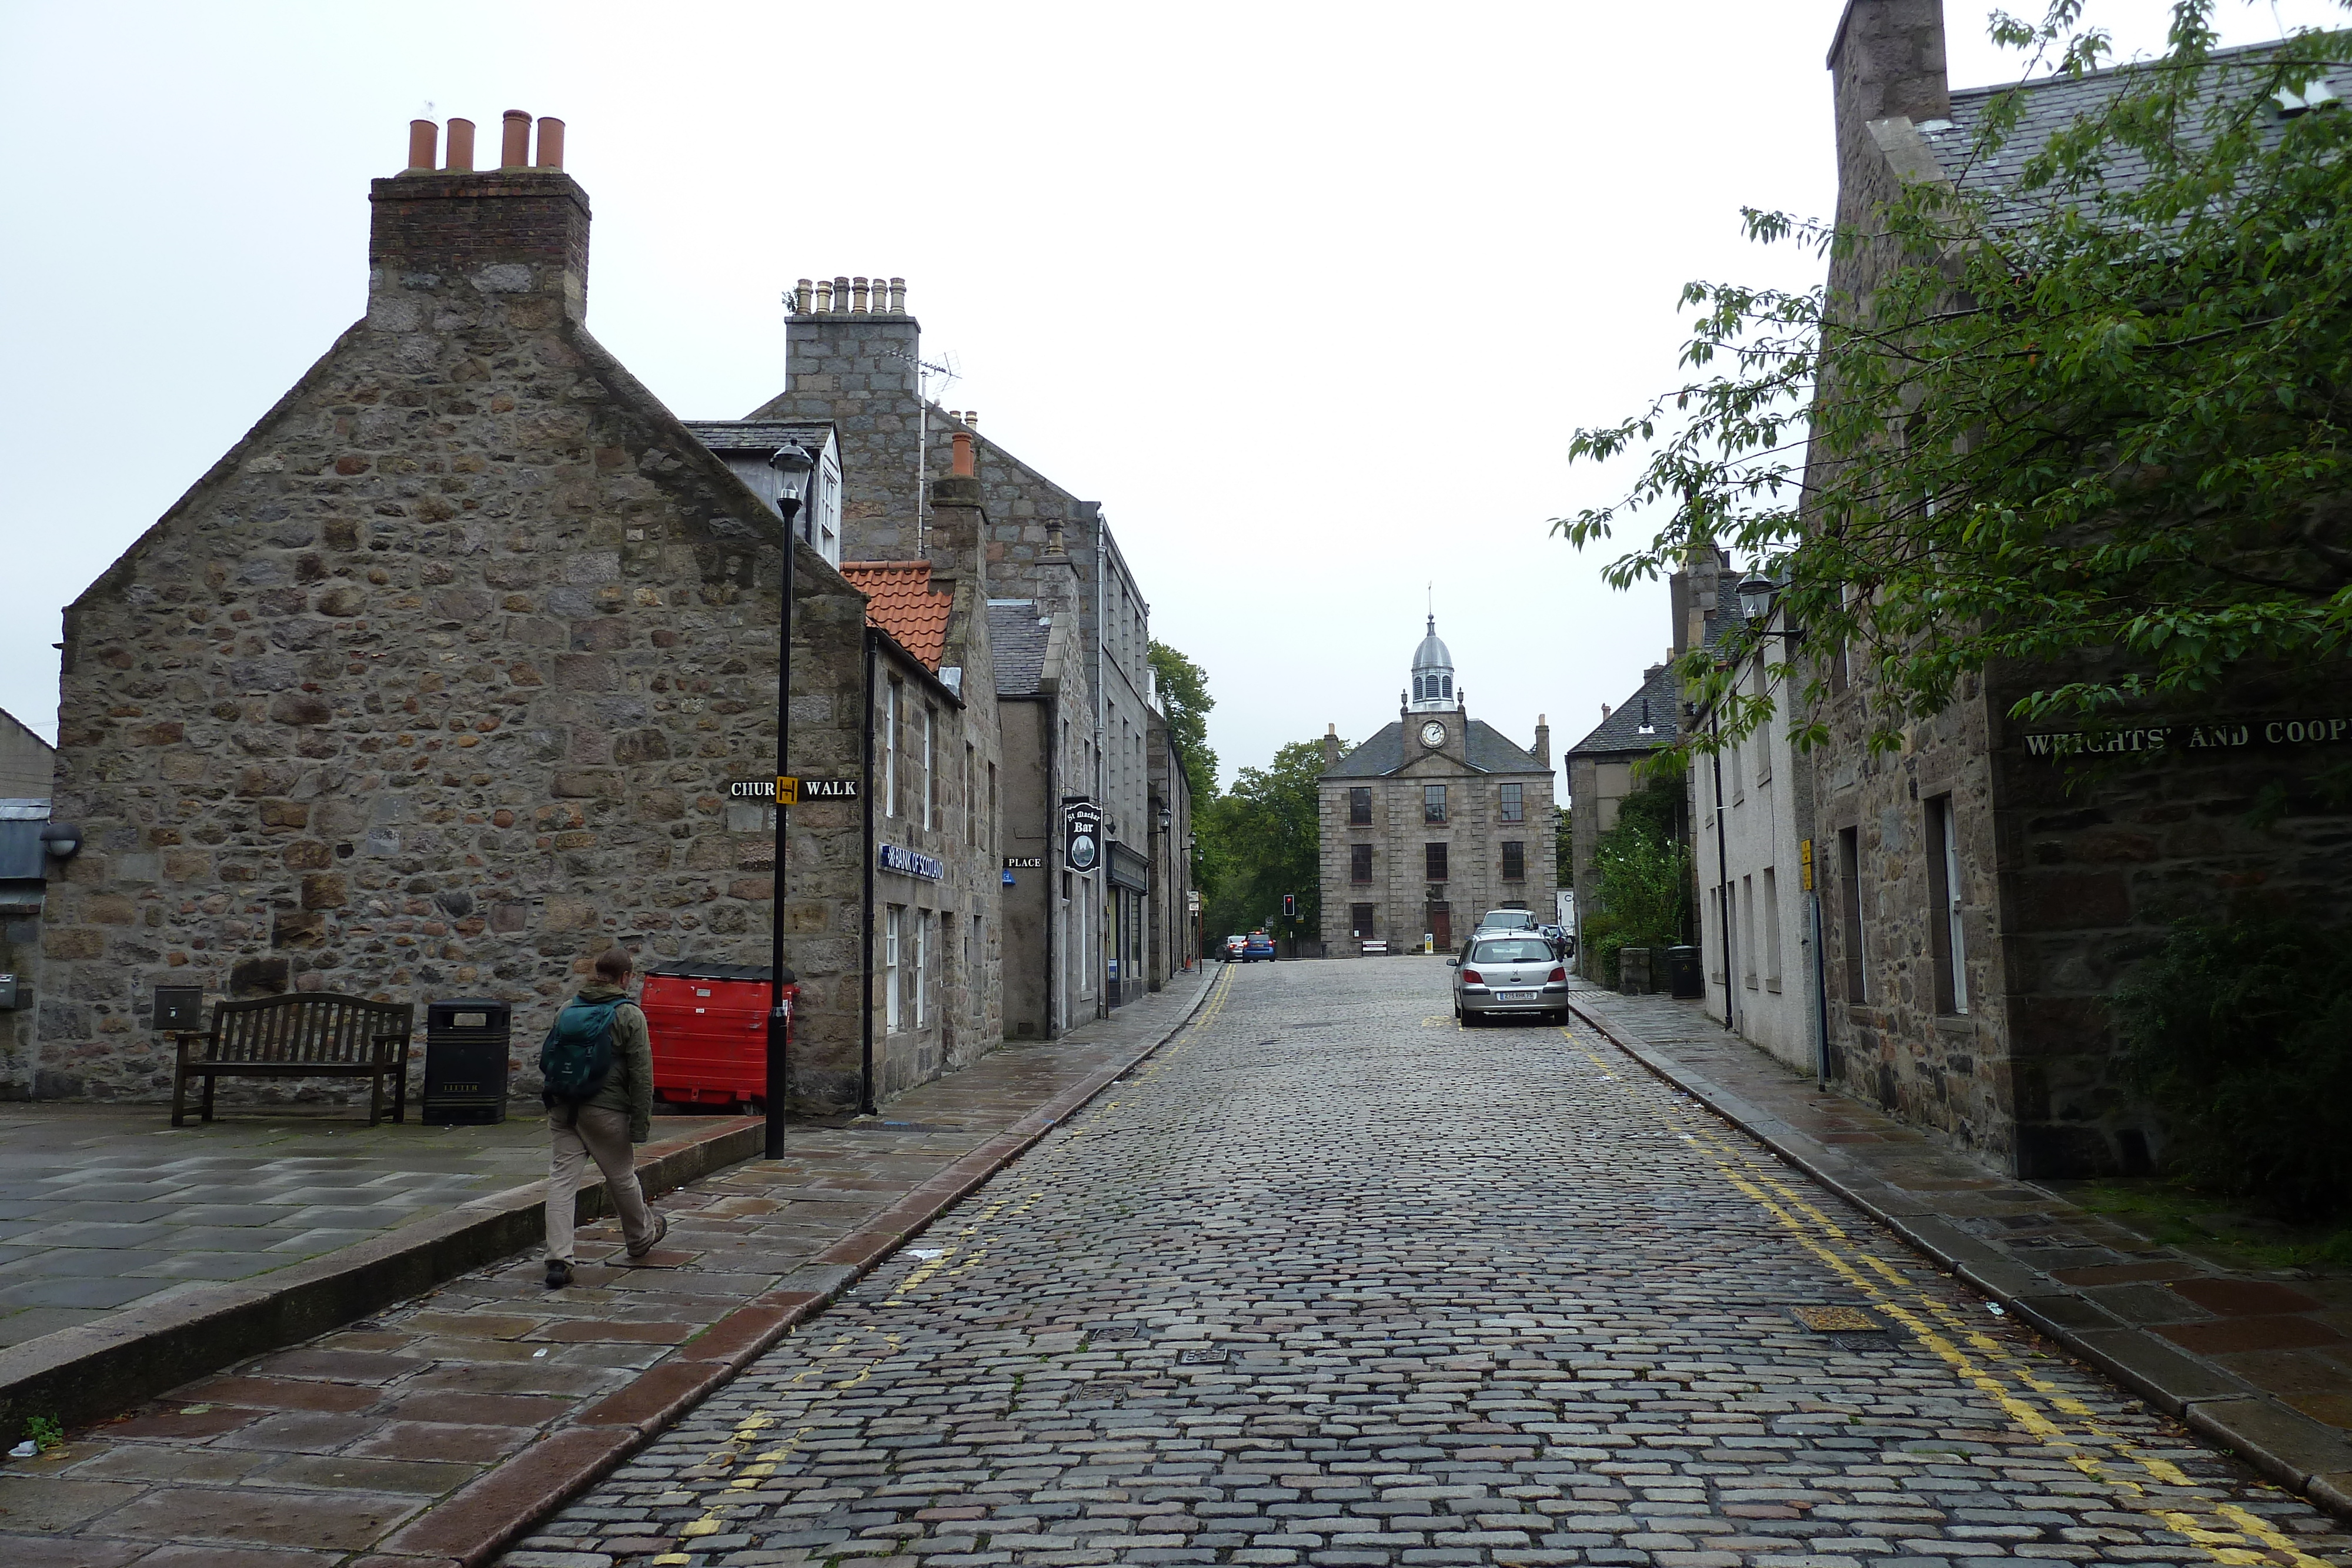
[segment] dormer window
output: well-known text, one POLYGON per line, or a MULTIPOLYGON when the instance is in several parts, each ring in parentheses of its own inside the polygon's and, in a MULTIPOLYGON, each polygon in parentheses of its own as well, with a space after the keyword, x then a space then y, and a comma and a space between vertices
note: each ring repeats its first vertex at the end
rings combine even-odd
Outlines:
POLYGON ((2325 78, 2315 77, 2305 83, 2301 92, 2283 88, 2272 97, 2280 119, 2294 118, 2313 110, 2335 104, 2339 101, 2325 78))

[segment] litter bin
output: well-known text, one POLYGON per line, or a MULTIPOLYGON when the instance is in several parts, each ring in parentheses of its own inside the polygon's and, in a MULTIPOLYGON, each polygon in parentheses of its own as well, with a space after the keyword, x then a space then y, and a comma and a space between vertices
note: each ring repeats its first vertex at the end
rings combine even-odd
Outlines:
POLYGON ((485 998, 456 998, 427 1003, 425 1078, 421 1104, 425 1122, 502 1123, 506 1118, 510 1052, 511 1006, 507 1002, 485 998))
POLYGON ((1692 946, 1675 946, 1666 949, 1666 962, 1672 997, 1678 998, 1698 998, 1704 994, 1699 949, 1692 946))
MULTIPOLYGON (((638 1002, 647 1019, 653 1058, 656 1098, 677 1104, 730 1104, 764 1106, 766 1092, 766 1031, 773 985, 769 967, 677 960, 647 965, 638 1002)), ((794 1003, 799 988, 791 971, 785 971, 783 995, 788 1010, 794 1003)))

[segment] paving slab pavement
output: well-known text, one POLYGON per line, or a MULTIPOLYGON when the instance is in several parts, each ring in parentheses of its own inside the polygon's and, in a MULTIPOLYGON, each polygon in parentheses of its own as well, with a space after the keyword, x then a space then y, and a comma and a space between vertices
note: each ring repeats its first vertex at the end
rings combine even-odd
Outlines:
POLYGON ((1833 1091, 1723 1030, 1695 1002, 1657 996, 1628 997, 1580 983, 1574 1002, 1585 1018, 1658 1073, 1722 1114, 2065 1347, 2284 1483, 2336 1511, 2352 1516, 2352 1276, 2257 1275, 2158 1242, 2034 1183, 2003 1176, 1932 1135, 1833 1091))
POLYGON ((1215 977, 1194 974, 1055 1042, 1013 1042, 968 1069, 898 1097, 878 1116, 835 1126, 794 1126, 784 1159, 750 1159, 693 1183, 656 1204, 672 1223, 664 1245, 642 1266, 627 1267, 610 1221, 582 1230, 578 1285, 558 1293, 544 1290, 536 1249, 513 1255, 326 1333, 247 1359, 86 1430, 38 1459, 0 1464, 0 1564, 325 1565, 362 1556, 415 1567, 481 1561, 517 1529, 646 1439, 1181 1027, 1215 977))

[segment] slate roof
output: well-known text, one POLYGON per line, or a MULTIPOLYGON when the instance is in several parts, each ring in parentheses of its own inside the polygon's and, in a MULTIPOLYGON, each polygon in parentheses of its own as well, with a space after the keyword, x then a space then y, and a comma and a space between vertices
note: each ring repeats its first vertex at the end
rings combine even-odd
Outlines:
POLYGON ((834 433, 830 422, 741 420, 738 421, 683 421, 687 429, 714 453, 755 452, 764 456, 789 442, 797 442, 814 454, 821 453, 834 433))
POLYGON ((885 631, 935 674, 940 671, 953 596, 934 591, 930 583, 930 564, 927 561, 844 562, 839 570, 850 583, 868 596, 867 622, 885 631))
POLYGON ((1673 741, 1680 732, 1681 701, 1680 681, 1671 665, 1661 665, 1649 672, 1643 685, 1583 738, 1568 749, 1567 756, 1600 754, 1640 754, 1673 741), (1640 730, 1646 722, 1655 733, 1643 734, 1640 730))
MULTIPOLYGON (((2112 99, 2148 80, 2149 63, 2126 63, 2078 78, 2060 76, 1951 92, 1952 120, 1922 121, 1916 128, 1957 188, 1989 195, 2014 180, 2025 163, 2056 133, 2084 116, 2097 114, 2112 99), (1977 139, 1994 103, 2013 89, 2021 92, 2021 113, 2001 146, 1988 159, 1978 156, 1977 139)), ((2253 72, 2278 46, 2267 44, 2213 52, 2200 97, 2252 91, 2253 72)), ((2130 190, 2147 175, 2146 162, 2136 152, 2117 152, 2107 167, 2101 183, 2111 189, 2130 190)), ((2040 209, 2044 195, 1991 201, 1990 213, 1996 222, 2021 220, 2040 209)), ((2352 69, 2337 65, 2323 73, 2333 92, 2352 101, 2352 69)), ((2191 113, 2188 141, 2204 141, 2191 113)))
MULTIPOLYGON (((1321 776, 1326 779, 1385 777, 1399 770, 1407 762, 1404 724, 1393 721, 1349 752, 1321 776)), ((1465 749, 1471 768, 1487 773, 1544 773, 1550 769, 1485 722, 1473 719, 1466 725, 1465 749)), ((1445 716, 1415 715, 1415 725, 1429 717, 1445 716)))
POLYGON ((987 608, 991 647, 994 664, 996 695, 1003 696, 1032 695, 1039 692, 1050 630, 1033 601, 1013 603, 991 602, 987 608))

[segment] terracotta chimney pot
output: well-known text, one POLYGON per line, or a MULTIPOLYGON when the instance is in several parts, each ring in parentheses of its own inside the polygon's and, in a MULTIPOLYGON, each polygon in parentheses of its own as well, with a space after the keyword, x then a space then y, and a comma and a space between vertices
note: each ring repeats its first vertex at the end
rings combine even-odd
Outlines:
POLYGON ((959 477, 976 477, 971 435, 966 431, 956 431, 952 435, 951 476, 959 477))
POLYGON ((833 310, 839 312, 848 312, 851 307, 850 278, 845 275, 836 275, 833 281, 833 310))
POLYGON ((435 168, 438 137, 438 126, 434 120, 419 119, 410 121, 407 169, 411 172, 432 172, 435 168))
POLYGON ((893 314, 905 314, 905 301, 906 285, 903 277, 894 277, 889 279, 888 298, 888 311, 893 314))
POLYGON ((530 135, 531 118, 526 110, 509 110, 503 113, 500 166, 501 170, 520 170, 528 166, 530 135))
POLYGON ((561 170, 563 166, 565 123, 562 119, 542 116, 538 122, 537 167, 548 170, 561 170))
POLYGON ((814 299, 814 286, 810 277, 802 277, 797 280, 793 298, 793 309, 795 313, 805 314, 811 311, 814 299))
POLYGON ((445 169, 448 172, 473 172, 475 124, 467 119, 454 118, 448 121, 445 169))

